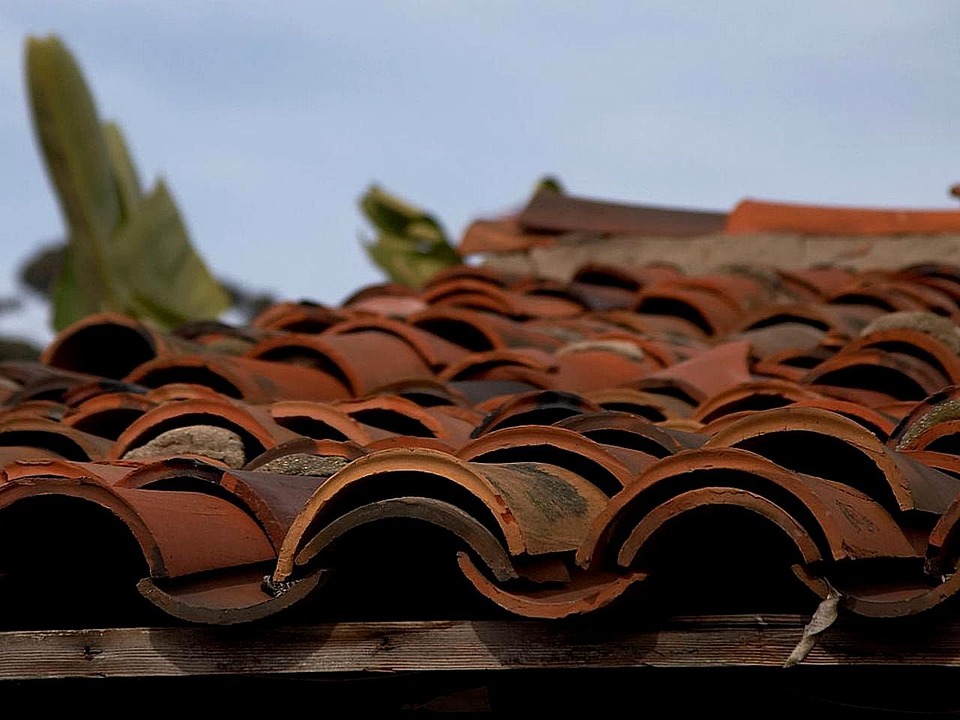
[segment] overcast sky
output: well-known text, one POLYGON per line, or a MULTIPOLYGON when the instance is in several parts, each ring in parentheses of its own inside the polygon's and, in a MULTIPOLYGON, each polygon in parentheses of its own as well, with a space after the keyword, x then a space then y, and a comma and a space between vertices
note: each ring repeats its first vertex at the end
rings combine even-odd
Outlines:
MULTIPOLYGON (((596 3, 536 0, 311 2, 91 1, 3 0, 0 12, 0 295, 18 293, 15 268, 39 244, 63 236, 62 220, 35 144, 23 84, 23 46, 27 35, 58 34, 75 54, 94 92, 101 116, 121 123, 145 185, 162 175, 171 187, 199 252, 218 275, 279 297, 337 304, 357 288, 385 279, 364 254, 357 239, 367 228, 355 201, 373 181, 435 213, 455 240, 470 221, 523 204, 538 177, 554 173, 573 194, 631 202, 727 210, 743 197, 890 207, 960 207, 946 189, 960 179, 960 3, 868 0, 741 1, 684 3, 629 0, 596 3)), ((47 336, 45 307, 0 317, 0 331, 47 336)))

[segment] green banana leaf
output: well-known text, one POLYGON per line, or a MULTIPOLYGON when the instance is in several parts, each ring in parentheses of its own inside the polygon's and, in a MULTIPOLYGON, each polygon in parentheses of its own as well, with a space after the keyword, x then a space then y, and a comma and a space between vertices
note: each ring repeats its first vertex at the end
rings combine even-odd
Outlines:
MULTIPOLYGON (((29 37, 26 44, 26 72, 34 127, 50 179, 56 191, 73 246, 71 265, 77 277, 83 277, 88 285, 81 299, 84 312, 101 309, 114 303, 110 276, 104 262, 110 240, 120 221, 121 210, 104 136, 93 99, 79 67, 63 43, 55 35, 44 38, 29 37)), ((61 289, 74 288, 76 283, 64 280, 61 289)))
POLYGON ((116 272, 123 280, 121 291, 133 314, 151 318, 163 326, 172 327, 194 319, 214 318, 229 308, 231 302, 229 294, 214 277, 191 245, 186 227, 165 182, 160 178, 150 194, 143 199, 137 210, 116 236, 115 253, 112 258, 116 272))
POLYGON ((52 322, 57 331, 86 315, 105 310, 121 312, 167 328, 192 320, 214 319, 230 306, 230 297, 194 250, 185 226, 165 184, 160 180, 149 195, 144 196, 135 166, 119 125, 100 122, 93 97, 73 56, 56 36, 28 38, 26 45, 26 71, 35 130, 43 157, 66 221, 68 242, 52 295, 52 322))
POLYGON ((103 124, 104 137, 121 212, 121 216, 123 220, 129 219, 136 210, 143 198, 143 192, 138 173, 129 152, 128 147, 121 129, 117 123, 108 121, 103 124))
POLYGON ((366 218, 379 231, 375 241, 364 243, 364 248, 370 259, 384 271, 392 281, 419 290, 438 272, 462 261, 459 254, 449 241, 443 228, 434 216, 387 192, 377 185, 372 185, 360 198, 359 205, 366 218))

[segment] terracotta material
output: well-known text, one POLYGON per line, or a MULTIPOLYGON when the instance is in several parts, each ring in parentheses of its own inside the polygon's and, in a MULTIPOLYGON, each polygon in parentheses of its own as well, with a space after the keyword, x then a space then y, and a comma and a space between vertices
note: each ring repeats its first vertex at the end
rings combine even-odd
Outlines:
POLYGON ((429 305, 449 305, 468 308, 495 313, 516 319, 547 317, 559 318, 575 316, 585 309, 582 304, 567 297, 524 293, 495 287, 488 283, 467 278, 457 278, 431 287, 422 294, 423 301, 429 305))
POLYGON ((439 371, 462 357, 465 353, 463 348, 433 333, 411 324, 384 317, 358 318, 340 323, 322 334, 324 338, 363 335, 369 332, 387 333, 403 340, 418 354, 432 371, 439 371))
POLYGON ((865 348, 855 351, 840 353, 822 362, 804 376, 802 381, 814 387, 818 392, 848 399, 856 399, 870 408, 900 400, 914 401, 918 402, 947 384, 944 376, 928 363, 913 356, 874 348, 865 348))
POLYGON ((335 502, 351 488, 358 486, 366 487, 368 493, 382 487, 382 499, 408 497, 404 478, 416 479, 417 497, 454 498, 464 491, 485 509, 482 518, 453 502, 485 526, 498 537, 509 555, 539 555, 573 550, 582 538, 588 525, 606 503, 606 496, 585 480, 561 468, 530 463, 505 465, 501 464, 466 463, 446 454, 424 450, 388 450, 370 454, 353 462, 323 484, 304 506, 286 536, 273 577, 276 582, 286 581, 295 573, 299 553, 317 531, 351 509, 335 502), (567 499, 561 506, 543 501, 561 488, 567 499), (338 508, 334 516, 329 513, 331 507, 338 508))
POLYGON ((353 397, 363 396, 385 385, 402 380, 433 377, 433 373, 423 356, 405 338, 377 329, 339 334, 304 335, 292 334, 271 338, 253 347, 248 354, 249 358, 275 366, 305 367, 324 374, 346 386, 353 397), (391 362, 383 362, 388 357, 391 362))
POLYGON ((397 396, 381 395, 362 400, 344 401, 335 404, 336 408, 365 427, 371 440, 397 435, 437 439, 455 448, 466 441, 475 428, 475 424, 438 409, 425 408, 407 399, 397 396))
POLYGON ((847 486, 789 471, 755 454, 735 449, 703 449, 680 453, 663 459, 651 467, 632 485, 612 500, 594 522, 590 533, 577 553, 577 563, 583 567, 633 567, 643 554, 643 546, 665 522, 695 508, 730 504, 761 515, 782 531, 793 543, 804 562, 819 560, 866 560, 878 558, 916 558, 918 551, 888 513, 871 498, 847 486))
POLYGON ((371 441, 376 435, 370 428, 352 418, 342 409, 331 403, 297 400, 285 400, 272 403, 269 407, 270 415, 276 423, 293 433, 317 440, 349 441, 362 446, 371 441))
POLYGON ((527 618, 548 619, 553 620, 591 613, 614 603, 632 587, 647 578, 646 573, 629 571, 618 573, 588 572, 579 573, 569 582, 552 586, 538 586, 532 587, 516 584, 512 586, 492 580, 482 571, 467 552, 459 552, 458 557, 459 567, 478 592, 500 607, 515 615, 527 618))
POLYGON ((621 411, 601 411, 594 413, 586 413, 557 422, 556 427, 566 428, 607 446, 616 446, 644 452, 659 458, 702 444, 706 438, 699 438, 683 444, 677 434, 669 432, 633 414, 621 411))
MULTIPOLYGON (((122 521, 139 545, 153 578, 174 578, 219 569, 269 561, 274 555, 272 547, 254 520, 245 512, 227 500, 198 492, 158 491, 109 486, 92 478, 44 478, 39 483, 33 478, 24 477, 0 485, 0 518, 16 503, 25 499, 73 498, 107 510, 122 521)), ((51 513, 81 506, 48 503, 51 513)), ((57 522, 55 516, 48 514, 44 519, 49 523, 57 522)))
POLYGON ((875 331, 849 342, 842 350, 842 354, 853 354, 862 349, 875 349, 912 356, 932 366, 943 378, 940 384, 957 384, 960 380, 960 358, 952 345, 929 333, 921 330, 902 327, 875 331))
POLYGON ((663 368, 663 363, 653 358, 636 342, 618 337, 609 337, 569 344, 554 352, 554 358, 557 365, 555 382, 557 386, 576 392, 587 392, 614 386, 627 385, 663 368))
POLYGON ((524 231, 515 218, 488 220, 476 220, 468 224, 458 243, 458 251, 465 256, 490 252, 506 252, 553 245, 557 236, 551 233, 533 233, 524 231))
POLYGON ((203 346, 180 337, 162 333, 130 317, 116 313, 98 313, 84 318, 61 330, 41 354, 40 362, 53 367, 106 378, 122 379, 138 366, 155 358, 203 352, 203 346))
POLYGON ((699 403, 719 393, 752 380, 749 365, 750 344, 746 342, 740 341, 720 344, 710 351, 700 354, 693 358, 650 374, 634 385, 642 390, 651 390, 655 388, 658 381, 667 381, 688 392, 695 402, 699 403))
POLYGON ((553 389, 555 383, 553 374, 556 369, 556 362, 551 356, 541 351, 527 348, 522 350, 503 350, 469 354, 460 361, 448 367, 437 376, 442 381, 452 383, 469 380, 502 380, 526 383, 534 388, 553 389))
POLYGON ((493 463, 507 463, 518 462, 546 464, 559 466, 577 474, 593 484, 608 496, 614 495, 634 480, 634 473, 612 453, 596 442, 581 434, 568 429, 552 426, 523 426, 519 427, 507 427, 484 435, 463 445, 456 454, 462 459, 470 462, 493 463))
POLYGON ((192 355, 150 361, 138 366, 124 380, 153 388, 169 384, 189 383, 205 386, 231 398, 240 399, 257 404, 264 404, 283 399, 299 399, 329 401, 351 397, 351 392, 346 384, 334 376, 313 368, 270 362, 244 357, 222 356, 210 357, 192 355))
POLYGON ((810 268, 790 268, 776 267, 775 271, 780 280, 780 284, 786 294, 796 300, 802 302, 815 302, 822 301, 840 291, 854 279, 855 273, 851 269, 835 266, 810 268))
POLYGON ((82 431, 108 439, 116 439, 138 418, 156 406, 157 402, 143 394, 123 393, 110 393, 95 396, 66 411, 61 418, 64 424, 82 431))
POLYGON ((763 410, 794 404, 798 401, 819 397, 816 392, 799 384, 777 379, 769 379, 745 382, 722 391, 703 401, 691 417, 707 425, 722 417, 735 413, 763 410))
POLYGON ((687 417, 694 411, 694 407, 689 403, 662 393, 647 392, 631 388, 607 388, 586 393, 584 397, 598 405, 602 410, 620 411, 639 416, 653 422, 687 417))
POLYGON ((482 422, 477 425, 473 434, 477 436, 507 427, 522 425, 551 425, 565 418, 585 413, 599 412, 600 407, 576 393, 539 390, 515 394, 505 401, 490 401, 478 404, 477 408, 486 412, 482 422))
POLYGON ((349 462, 367 453, 364 447, 356 442, 347 440, 343 441, 324 439, 317 440, 309 437, 299 437, 276 445, 250 460, 242 469, 247 470, 263 470, 271 472, 296 475, 309 474, 320 476, 327 476, 349 462), (322 461, 316 464, 308 460, 312 457, 322 461))
POLYGON ((65 459, 78 461, 99 460, 106 458, 112 445, 110 440, 73 428, 54 420, 27 417, 8 419, 0 423, 0 446, 16 446, 36 448, 47 453, 54 453, 65 459))
POLYGON ((347 319, 350 315, 349 311, 339 308, 330 308, 320 304, 305 302, 278 302, 265 309, 249 323, 254 330, 267 330, 284 331, 303 334, 317 334, 347 319))
POLYGON ((692 323, 708 336, 715 336, 723 334, 734 328, 744 311, 736 300, 724 293, 695 285, 687 285, 680 281, 665 281, 641 290, 634 310, 641 315, 671 315, 679 317, 692 323))
POLYGON ((784 203, 747 199, 738 203, 727 218, 724 231, 728 233, 792 233, 804 235, 835 236, 854 236, 917 235, 960 232, 960 212, 947 210, 882 209, 784 203))
POLYGON ((578 197, 550 191, 540 191, 533 196, 518 217, 519 224, 525 229, 553 232, 582 232, 602 234, 615 234, 678 237, 694 236, 720 232, 725 226, 727 216, 723 213, 625 204, 578 197))
POLYGON ((279 425, 266 409, 249 406, 223 399, 219 401, 201 400, 185 400, 166 403, 146 412, 131 424, 112 444, 108 454, 109 459, 119 459, 132 450, 145 444, 162 433, 175 428, 187 428, 193 426, 214 426, 224 428, 238 434, 242 440, 244 456, 249 459, 282 442, 295 438, 298 434, 279 425))
POLYGON ((891 450, 863 426, 838 414, 815 408, 788 407, 751 414, 722 428, 707 439, 704 448, 732 447, 749 450, 791 470, 849 485, 864 493, 894 512, 914 509, 939 514, 960 487, 942 477, 926 476, 891 450))

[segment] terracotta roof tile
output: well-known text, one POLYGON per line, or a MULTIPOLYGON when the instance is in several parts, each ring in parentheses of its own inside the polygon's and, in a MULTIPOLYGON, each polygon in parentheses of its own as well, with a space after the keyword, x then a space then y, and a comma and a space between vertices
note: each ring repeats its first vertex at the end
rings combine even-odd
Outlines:
MULTIPOLYGON (((416 611, 364 586, 376 578, 435 600, 419 612, 486 612, 553 620, 618 608, 652 623, 662 607, 715 613, 753 610, 762 598, 746 590, 774 578, 762 600, 779 611, 839 595, 840 613, 891 619, 944 607, 958 591, 960 504, 960 264, 949 257, 899 267, 779 266, 772 255, 701 271, 668 262, 610 262, 598 256, 560 276, 465 264, 440 273, 420 291, 385 283, 360 288, 336 308, 306 301, 277 302, 244 327, 199 322, 165 334, 125 317, 101 313, 60 331, 38 363, 0 363, 0 598, 30 573, 61 574, 88 602, 18 600, 8 626, 54 626, 64 618, 83 627, 125 606, 124 620, 231 625, 284 617, 312 623, 361 612, 393 620, 416 611), (114 578, 96 601, 84 571, 114 578)), ((541 193, 516 217, 473 224, 466 237, 488 249, 555 248, 624 234, 667 237, 677 246, 751 227, 797 233, 955 232, 952 213, 874 213, 747 204, 728 214, 633 206, 541 193)))

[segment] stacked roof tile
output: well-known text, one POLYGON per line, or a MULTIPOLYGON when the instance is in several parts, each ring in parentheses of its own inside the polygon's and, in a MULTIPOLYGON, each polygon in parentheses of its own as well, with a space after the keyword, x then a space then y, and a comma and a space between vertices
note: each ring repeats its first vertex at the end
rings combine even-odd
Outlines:
MULTIPOLYGON (((960 260, 882 268, 783 267, 757 260, 698 274, 667 263, 583 263, 566 280, 467 264, 440 273, 418 292, 387 283, 363 288, 336 307, 293 301, 274 304, 246 326, 198 322, 166 334, 130 318, 108 313, 90 316, 60 332, 37 361, 0 364, 0 595, 6 628, 159 623, 242 624, 266 619, 443 618, 457 614, 554 619, 620 610, 636 617, 666 613, 794 612, 836 597, 842 613, 892 619, 948 608, 960 586, 960 260)), ((635 210, 596 217, 577 206, 536 201, 536 219, 524 228, 512 217, 494 229, 533 248, 551 233, 577 232, 583 219, 614 235, 641 221, 678 237, 719 230, 729 217, 635 210)), ((758 223, 766 216, 747 207, 739 217, 758 223)))

